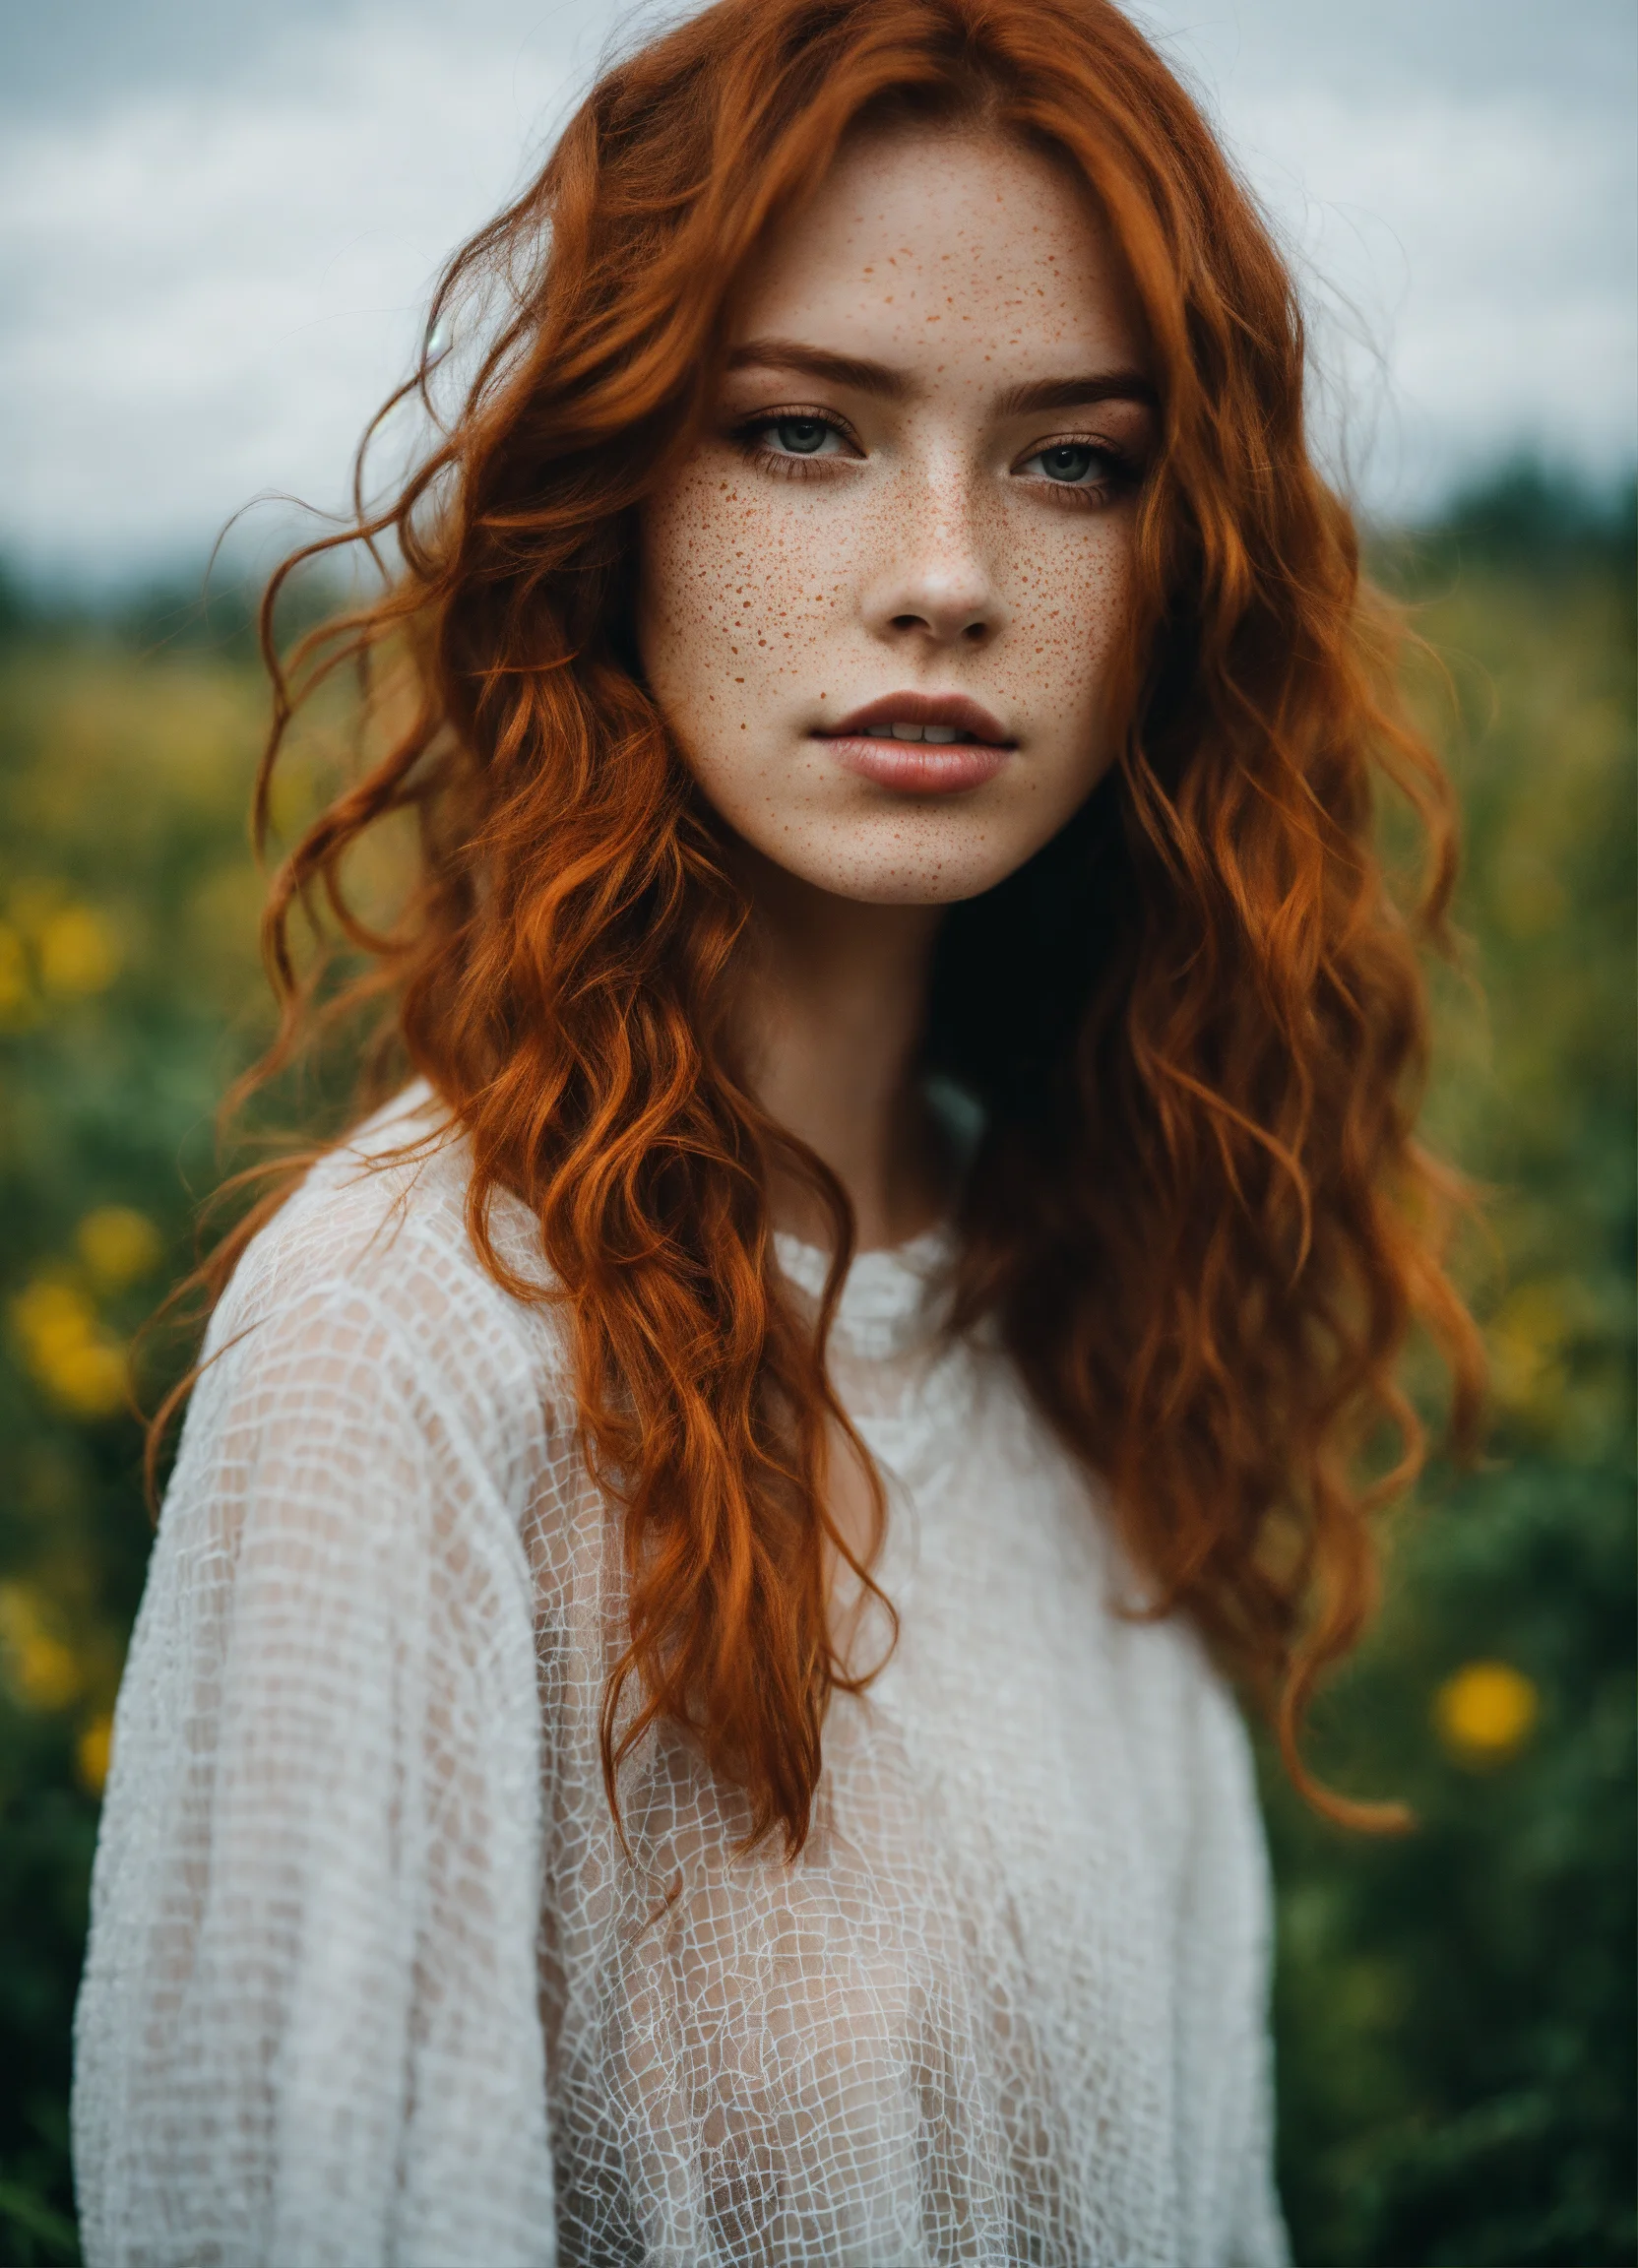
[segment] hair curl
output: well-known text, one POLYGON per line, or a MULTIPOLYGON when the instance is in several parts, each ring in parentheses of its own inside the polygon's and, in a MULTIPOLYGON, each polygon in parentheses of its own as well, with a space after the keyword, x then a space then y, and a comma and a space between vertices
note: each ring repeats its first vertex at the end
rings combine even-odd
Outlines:
MULTIPOLYGON (((756 1106, 724 1040, 735 948, 748 914, 630 648, 634 516, 709 410, 724 303, 750 253, 824 174, 850 129, 884 110, 977 126, 1057 152, 1091 188, 1124 256, 1152 345, 1163 439, 1138 509, 1133 676, 1120 760, 1076 820, 1010 881, 952 911, 938 944, 925 1059, 983 1102, 986 1126, 961 1201, 957 1327, 992 1317, 1041 1411, 1111 1496, 1158 1611, 1186 1610, 1272 1705, 1290 1769, 1312 1794, 1295 1742, 1314 1676, 1356 1639, 1374 1598, 1370 1510, 1416 1473, 1424 1435, 1395 1368, 1418 1319, 1448 1357, 1458 1425, 1471 1428, 1480 1376, 1475 1334, 1437 1257, 1453 1182, 1412 1140, 1427 1032, 1416 945, 1441 941, 1455 858, 1449 789, 1399 705, 1394 622, 1362 584, 1351 517, 1312 468, 1303 433, 1303 326, 1288 270, 1190 96, 1108 0, 721 0, 606 70, 526 193, 455 257, 435 296, 415 391, 430 404, 444 326, 498 281, 506 306, 457 413, 383 509, 316 542, 279 571, 263 614, 277 702, 255 810, 265 840, 272 778, 295 708, 341 662, 397 656, 411 692, 387 739, 278 869, 265 927, 284 1022, 266 1076, 321 1020, 316 976, 298 974, 291 924, 304 907, 368 963, 351 990, 471 1136, 471 1235, 495 1277, 518 1292, 486 1232, 493 1193, 511 1189, 536 1212, 573 1344, 586 1451, 622 1500, 631 1626, 603 1714, 605 1775, 659 1717, 682 1721, 746 1792, 753 1834, 807 1835, 830 1692, 853 1682, 826 1623, 830 1552, 853 1558, 826 1508, 826 1445, 847 1422, 826 1380, 824 1334, 853 1239, 841 1186, 756 1106), (316 632, 286 673, 273 647, 272 607, 290 569, 345 542, 390 538, 400 557, 383 597, 316 632), (835 1217, 836 1260, 818 1333, 790 1307, 772 1254, 766 1188, 776 1149, 809 1174, 835 1217), (398 920, 374 927, 350 905, 342 866, 371 829, 408 812, 417 828, 415 882, 398 920), (1379 779, 1416 809, 1428 850, 1414 907, 1397 907, 1372 841, 1379 779)), ((207 1273, 220 1289, 260 1213, 220 1245, 207 1273)))

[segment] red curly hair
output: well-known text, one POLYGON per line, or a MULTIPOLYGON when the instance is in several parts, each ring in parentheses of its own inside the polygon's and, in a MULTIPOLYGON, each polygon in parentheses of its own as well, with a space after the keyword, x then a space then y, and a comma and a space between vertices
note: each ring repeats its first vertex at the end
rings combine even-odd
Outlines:
MULTIPOLYGON (((278 871, 265 922, 287 1057, 322 1017, 319 978, 297 971, 291 923, 303 906, 367 965, 350 988, 471 1139, 470 1232, 492 1273, 519 1295, 486 1231, 494 1192, 512 1190, 536 1214, 573 1349, 586 1452, 622 1506, 630 1643, 605 1698, 605 1773, 658 1717, 683 1722, 793 1854, 809 1831, 829 1694, 852 1680, 826 1619, 832 1554, 852 1557, 827 1509, 826 1445, 847 1422, 826 1380, 824 1333, 853 1238, 841 1186, 764 1115, 734 1071, 725 1038, 745 904, 632 651, 633 523, 711 409, 725 303, 751 253, 818 181, 859 122, 900 114, 1020 136, 1068 161, 1106 217, 1149 329, 1162 438, 1138 507, 1132 677, 1120 760, 1070 827, 1005 884, 951 911, 938 944, 924 1060, 981 1102, 984 1133, 960 1202, 956 1327, 992 1317, 1041 1412, 1088 1468, 1102 1472, 1158 1611, 1185 1610, 1273 1706, 1290 1767, 1313 1677, 1357 1638, 1374 1597, 1370 1510, 1416 1472, 1424 1436, 1395 1367, 1418 1320, 1450 1361, 1458 1423, 1471 1423, 1480 1379, 1476 1336, 1437 1257, 1452 1185, 1411 1136, 1427 1032, 1416 944, 1440 937, 1455 862, 1448 788, 1399 708, 1391 617, 1362 586, 1351 517, 1313 469, 1303 434, 1304 331, 1288 270, 1191 98, 1108 0, 720 0, 605 71, 529 189, 451 263, 411 387, 429 401, 444 328, 499 284, 505 307, 457 411, 387 505, 296 554, 269 589, 263 636, 278 694, 256 826, 296 706, 344 660, 396 657, 410 705, 278 871), (386 595, 315 633, 286 673, 272 645, 272 605, 292 566, 360 537, 397 545, 386 595), (791 1305, 773 1256, 766 1188, 776 1151, 804 1169, 835 1218, 836 1263, 818 1330, 791 1305), (408 811, 418 830, 414 886, 390 928, 371 927, 349 902, 343 866, 371 829, 408 811), (1428 851, 1414 907, 1396 905, 1372 841, 1380 780, 1419 815, 1428 851)), ((254 1222, 220 1246, 211 1276, 222 1282, 254 1222)))

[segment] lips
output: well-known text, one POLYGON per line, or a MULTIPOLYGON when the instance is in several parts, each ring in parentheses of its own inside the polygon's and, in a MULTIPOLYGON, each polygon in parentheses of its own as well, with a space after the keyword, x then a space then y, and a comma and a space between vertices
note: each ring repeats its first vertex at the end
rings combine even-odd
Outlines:
POLYGON ((835 725, 815 735, 843 767, 892 794, 918 797, 958 795, 975 789, 993 778, 1009 760, 1015 745, 997 719, 967 696, 903 692, 887 695, 851 711, 835 725))
POLYGON ((986 710, 967 696, 902 692, 886 695, 851 712, 819 735, 828 739, 862 736, 905 743, 960 744, 976 743, 1005 750, 1014 745, 1002 724, 986 710))

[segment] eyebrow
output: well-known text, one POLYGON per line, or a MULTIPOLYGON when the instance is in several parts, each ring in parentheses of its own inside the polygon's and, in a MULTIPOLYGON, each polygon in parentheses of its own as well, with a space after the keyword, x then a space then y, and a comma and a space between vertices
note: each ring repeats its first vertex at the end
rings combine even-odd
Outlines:
POLYGON ((792 370, 882 399, 905 400, 913 390, 905 375, 877 362, 846 356, 790 340, 765 339, 750 342, 730 351, 726 366, 730 371, 752 366, 792 370))
MULTIPOLYGON (((771 338, 748 342, 729 352, 726 367, 730 372, 752 366, 793 371, 880 399, 899 402, 910 399, 917 389, 905 374, 879 362, 843 355, 793 340, 771 338)), ((1159 400, 1154 383, 1139 370, 1123 369, 1031 382, 1011 389, 994 404, 994 415, 1005 417, 1075 408, 1111 400, 1129 401, 1153 408, 1159 400)))
POLYGON ((1012 389, 994 407, 999 417, 1070 409, 1111 400, 1131 401, 1153 409, 1158 406, 1158 392, 1153 382, 1136 369, 1114 371, 1035 382, 1012 389))

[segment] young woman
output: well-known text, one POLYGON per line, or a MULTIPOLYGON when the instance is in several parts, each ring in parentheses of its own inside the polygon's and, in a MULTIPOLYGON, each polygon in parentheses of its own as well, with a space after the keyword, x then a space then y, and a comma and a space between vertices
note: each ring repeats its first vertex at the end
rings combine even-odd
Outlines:
POLYGON ((1393 708, 1389 647, 1359 588, 1351 524, 1304 453, 1302 338, 1287 272, 1188 96, 1107 0, 724 0, 607 72, 532 189, 454 263, 436 320, 509 294, 499 334, 433 455, 365 534, 397 540, 395 581, 341 637, 388 670, 365 771, 305 835, 275 885, 270 933, 292 1037, 312 1013, 287 937, 302 905, 340 909, 410 1081, 228 1250, 122 1694, 80 2018, 76 2146, 93 2263, 1163 2263, 1278 2261, 1265 2022, 1268 1886, 1234 1676, 1271 1703, 1289 1753, 1311 1677, 1357 1634, 1370 1593, 1363 1458, 1418 1443, 1393 1365, 1419 1316, 1472 1386, 1471 1341, 1431 1247, 1441 1186, 1409 1135, 1423 1020, 1412 939, 1372 850, 1373 779, 1386 774, 1422 810, 1434 847, 1419 917, 1436 925, 1451 866, 1439 779, 1393 708), (379 934, 346 912, 348 853, 410 812, 419 852, 402 917, 379 934))

